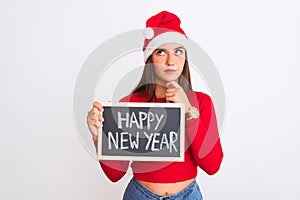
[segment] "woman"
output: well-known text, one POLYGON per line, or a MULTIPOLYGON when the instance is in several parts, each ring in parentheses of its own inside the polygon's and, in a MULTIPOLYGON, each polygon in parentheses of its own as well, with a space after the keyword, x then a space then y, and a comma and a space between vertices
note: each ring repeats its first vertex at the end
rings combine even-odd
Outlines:
MULTIPOLYGON (((127 96, 121 99, 122 102, 155 102, 184 103, 186 108, 185 147, 185 155, 184 162, 148 162, 136 161, 132 162, 131 166, 133 173, 133 177, 126 189, 123 198, 124 200, 165 199, 203 199, 198 185, 195 180, 198 166, 207 173, 211 175, 218 171, 223 157, 218 131, 215 113, 212 101, 208 95, 201 92, 193 92, 191 84, 189 66, 187 57, 188 47, 188 39, 183 31, 180 27, 180 20, 175 14, 164 11, 148 19, 146 25, 147 28, 144 34, 145 40, 143 49, 144 53, 145 67, 140 81, 136 88, 127 96)), ((100 161, 100 165, 107 176, 111 181, 115 182, 121 179, 127 172, 129 165, 129 161, 100 161)), ((102 116, 103 108, 99 102, 94 102, 92 110, 88 113, 87 122, 97 149, 97 137, 99 129, 103 120, 102 116)))

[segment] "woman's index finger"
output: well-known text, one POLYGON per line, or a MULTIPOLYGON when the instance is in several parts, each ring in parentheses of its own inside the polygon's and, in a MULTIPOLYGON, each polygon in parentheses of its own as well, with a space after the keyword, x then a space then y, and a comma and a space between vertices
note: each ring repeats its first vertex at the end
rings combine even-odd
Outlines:
POLYGON ((97 108, 100 112, 103 112, 103 108, 101 104, 98 102, 96 101, 93 103, 93 107, 97 108))
POLYGON ((167 83, 166 86, 168 88, 178 88, 179 84, 175 81, 171 81, 167 83))

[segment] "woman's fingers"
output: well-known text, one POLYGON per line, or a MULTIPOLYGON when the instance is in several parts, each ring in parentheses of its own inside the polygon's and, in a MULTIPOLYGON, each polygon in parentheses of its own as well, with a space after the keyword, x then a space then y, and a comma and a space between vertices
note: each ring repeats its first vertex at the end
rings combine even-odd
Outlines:
POLYGON ((97 111, 103 112, 103 107, 99 102, 95 101, 93 104, 93 108, 95 108, 99 110, 97 111))
POLYGON ((184 103, 187 109, 188 108, 191 106, 191 105, 188 98, 187 97, 182 87, 175 81, 171 81, 166 84, 167 89, 166 94, 166 98, 167 102, 182 103, 184 103))
MULTIPOLYGON (((176 97, 177 95, 177 98, 179 94, 181 89, 182 89, 180 85, 175 81, 170 81, 172 82, 168 82, 166 85, 167 89, 166 93, 166 97, 176 97)), ((176 102, 180 101, 180 100, 179 98, 178 101, 173 101, 176 102)))
POLYGON ((175 93, 169 92, 167 92, 166 95, 166 101, 169 102, 178 103, 178 99, 175 93))
POLYGON ((99 102, 94 102, 93 107, 88 113, 87 119, 87 123, 90 131, 93 136, 93 138, 96 138, 98 135, 99 128, 101 128, 103 123, 104 119, 102 115, 103 110, 104 110, 102 106, 99 102))
POLYGON ((178 93, 180 89, 178 88, 169 88, 168 90, 167 88, 166 97, 167 102, 171 102, 178 103, 180 102, 180 99, 178 97, 178 93))
POLYGON ((167 94, 166 92, 166 101, 172 103, 178 103, 178 100, 175 94, 173 93, 169 93, 167 94))
POLYGON ((92 119, 99 119, 99 114, 101 117, 102 113, 100 112, 95 108, 93 108, 90 112, 89 110, 88 116, 92 119))
POLYGON ((98 120, 93 119, 89 118, 88 119, 88 123, 89 125, 96 126, 98 128, 100 128, 102 126, 102 122, 101 122, 98 120))
POLYGON ((180 91, 180 88, 169 88, 168 90, 167 88, 167 93, 176 93, 180 91))
POLYGON ((101 112, 97 111, 91 110, 88 114, 87 118, 93 120, 97 121, 101 123, 105 120, 104 119, 101 112))
POLYGON ((93 137, 93 138, 97 138, 99 130, 102 126, 102 122, 101 122, 98 120, 92 119, 89 117, 88 116, 87 121, 88 127, 93 137))
POLYGON ((167 92, 166 95, 166 97, 170 97, 175 96, 175 93, 171 92, 167 92))
POLYGON ((174 102, 173 98, 171 97, 166 96, 166 101, 169 102, 174 102))
POLYGON ((105 120, 103 119, 102 115, 103 110, 104 111, 103 107, 100 103, 95 101, 93 104, 93 106, 92 110, 88 113, 91 118, 93 119, 97 119, 101 121, 101 122, 105 120))
POLYGON ((181 88, 181 86, 175 81, 171 81, 167 83, 166 86, 166 87, 170 89, 171 88, 181 88))

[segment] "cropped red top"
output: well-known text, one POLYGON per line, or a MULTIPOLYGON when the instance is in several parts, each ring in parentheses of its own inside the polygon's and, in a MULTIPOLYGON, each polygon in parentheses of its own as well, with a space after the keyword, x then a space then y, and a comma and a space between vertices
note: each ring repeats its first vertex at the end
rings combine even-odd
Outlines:
MULTIPOLYGON (((158 183, 171 183, 185 181, 196 177, 197 173, 197 165, 208 174, 211 175, 218 171, 223 158, 223 154, 219 136, 216 118, 213 103, 211 99, 208 95, 201 92, 190 92, 188 95, 190 102, 192 106, 198 108, 200 115, 199 119, 194 119, 186 120, 185 129, 185 147, 184 162, 167 162, 133 161, 131 165, 134 177, 139 180, 158 183)), ((116 182, 122 178, 127 172, 129 165, 129 161, 107 161, 101 160, 100 164, 105 174, 112 182, 116 182)), ((136 96, 131 94, 121 99, 120 102, 147 102, 148 96, 136 96)), ((166 102, 166 98, 156 98, 151 102, 166 102)))

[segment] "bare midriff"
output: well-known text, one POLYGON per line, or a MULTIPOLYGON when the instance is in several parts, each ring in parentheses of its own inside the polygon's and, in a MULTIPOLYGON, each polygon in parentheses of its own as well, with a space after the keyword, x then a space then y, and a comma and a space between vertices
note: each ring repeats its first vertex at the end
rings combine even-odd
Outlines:
POLYGON ((170 195, 175 194, 183 190, 192 183, 194 179, 190 179, 185 181, 173 183, 157 183, 149 182, 138 180, 139 184, 140 182, 141 184, 152 192, 159 195, 170 195))

